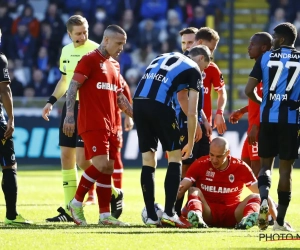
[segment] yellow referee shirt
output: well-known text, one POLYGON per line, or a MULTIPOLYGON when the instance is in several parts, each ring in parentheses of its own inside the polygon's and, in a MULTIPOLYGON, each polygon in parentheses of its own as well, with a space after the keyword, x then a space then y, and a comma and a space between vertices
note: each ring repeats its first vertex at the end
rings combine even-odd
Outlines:
MULTIPOLYGON (((75 48, 73 43, 71 43, 63 47, 60 59, 60 66, 59 68, 62 74, 66 75, 67 80, 66 83, 68 86, 65 86, 67 90, 74 73, 74 71, 76 67, 78 62, 82 57, 83 56, 89 52, 99 47, 99 44, 94 42, 90 40, 87 40, 84 45, 75 48)), ((77 101, 78 99, 78 94, 77 96, 77 101)))

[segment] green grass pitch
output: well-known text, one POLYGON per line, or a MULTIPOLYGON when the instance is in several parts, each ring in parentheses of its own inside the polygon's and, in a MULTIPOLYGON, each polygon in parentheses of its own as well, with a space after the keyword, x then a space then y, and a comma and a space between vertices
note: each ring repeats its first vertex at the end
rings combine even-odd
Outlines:
MULTIPOLYGON (((62 249, 66 250, 77 249, 145 249, 218 249, 291 249, 300 248, 300 240, 268 241, 258 239, 260 234, 273 234, 271 225, 266 231, 260 232, 257 227, 245 231, 239 231, 232 229, 220 229, 216 228, 202 229, 175 229, 163 228, 153 229, 144 227, 141 218, 141 211, 144 206, 140 184, 140 169, 125 169, 124 178, 125 207, 121 219, 132 224, 130 228, 105 228, 97 226, 98 216, 98 205, 84 207, 85 213, 89 226, 83 228, 71 223, 50 224, 45 222, 45 218, 57 215, 56 209, 63 204, 62 178, 59 170, 41 170, 41 169, 24 171, 20 165, 18 176, 19 195, 18 202, 18 212, 26 218, 34 221, 37 225, 19 228, 6 226, 0 221, 0 249, 6 250, 11 249, 62 249)), ((300 168, 293 171, 293 189, 292 198, 286 219, 290 222, 300 236, 300 168)), ((163 185, 165 173, 165 169, 159 168, 156 173, 156 201, 164 206, 164 190, 163 185)), ((274 169, 271 193, 272 197, 277 201, 276 189, 278 180, 278 169, 274 169)), ((1 191, 0 210, 0 216, 2 222, 5 217, 5 208, 3 195, 1 191)), ((248 191, 242 195, 248 195, 248 191)), ((296 236, 297 232, 292 234, 296 236)))

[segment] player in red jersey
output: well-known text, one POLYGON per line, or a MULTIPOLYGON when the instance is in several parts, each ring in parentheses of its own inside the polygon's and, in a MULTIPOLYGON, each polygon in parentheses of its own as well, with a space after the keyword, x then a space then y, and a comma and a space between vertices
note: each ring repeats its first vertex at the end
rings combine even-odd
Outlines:
POLYGON ((99 226, 108 225, 127 226, 128 224, 122 222, 111 216, 109 206, 111 194, 111 178, 113 171, 114 162, 117 151, 117 134, 116 109, 119 108, 132 118, 132 107, 122 92, 120 73, 116 66, 117 62, 113 58, 120 54, 127 39, 126 32, 120 27, 116 25, 109 25, 104 32, 103 39, 99 47, 95 50, 82 57, 76 68, 67 93, 67 113, 64 121, 63 132, 68 136, 72 136, 75 127, 74 112, 74 105, 77 92, 79 88, 79 96, 80 104, 78 118, 78 133, 83 139, 85 143, 85 154, 87 159, 91 159, 92 165, 84 171, 79 184, 74 198, 68 205, 75 223, 83 226, 87 225, 83 211, 82 203, 85 195, 93 184, 96 182, 97 188, 97 193, 100 212, 99 226))
MULTIPOLYGON (((116 157, 114 165, 113 181, 115 187, 121 189, 122 187, 123 164, 122 162, 121 155, 121 149, 123 145, 123 135, 121 109, 116 108, 117 128, 117 132, 118 148, 116 157)), ((128 85, 124 78, 120 74, 122 81, 121 80, 122 84, 123 93, 130 103, 132 103, 132 100, 130 90, 128 85)), ((124 119, 124 130, 127 131, 131 130, 133 127, 133 122, 132 118, 127 115, 126 115, 124 119)), ((116 203, 111 203, 114 204, 116 203)))
MULTIPOLYGON (((187 190, 189 194, 187 204, 185 208, 188 213, 187 216, 191 224, 196 227, 207 227, 207 225, 218 227, 232 227, 236 226, 237 229, 247 229, 253 227, 256 223, 258 217, 258 213, 260 205, 260 199, 258 194, 251 194, 241 201, 240 197, 245 184, 253 193, 258 193, 257 180, 249 166, 239 159, 230 156, 229 144, 225 138, 217 137, 212 140, 210 147, 210 152, 209 156, 205 156, 198 159, 192 164, 188 170, 184 179, 181 183, 180 189, 178 193, 178 198, 182 197, 187 190), (195 183, 196 187, 191 186, 195 183)), ((276 216, 275 207, 270 205, 271 209, 272 215, 276 216)), ((271 198, 268 203, 273 204, 271 198)))
MULTIPOLYGON (((208 67, 204 71, 205 75, 204 80, 204 100, 203 109, 207 119, 210 124, 212 124, 212 105, 211 92, 212 86, 216 92, 217 91, 218 95, 217 104, 217 110, 216 114, 214 118, 214 123, 213 128, 216 128, 219 134, 223 134, 227 129, 225 121, 223 114, 226 104, 227 100, 227 94, 224 81, 223 76, 220 70, 217 65, 213 62, 211 62, 208 67)), ((214 30, 208 27, 201 27, 197 32, 195 38, 195 45, 206 45, 210 50, 212 54, 216 48, 220 38, 219 37, 218 33, 214 30)))
MULTIPOLYGON (((248 124, 247 137, 244 142, 242 152, 241 159, 249 165, 257 178, 260 168, 260 159, 258 155, 258 136, 260 120, 260 105, 256 103, 250 99, 248 99, 248 105, 240 109, 235 111, 230 115, 229 120, 232 124, 236 124, 242 117, 248 111, 248 124)), ((255 34, 251 37, 249 46, 248 47, 248 53, 251 59, 257 60, 263 53, 270 50, 272 41, 272 37, 269 33, 265 32, 260 32, 255 34)), ((262 82, 257 86, 256 91, 258 96, 262 97, 262 82)))

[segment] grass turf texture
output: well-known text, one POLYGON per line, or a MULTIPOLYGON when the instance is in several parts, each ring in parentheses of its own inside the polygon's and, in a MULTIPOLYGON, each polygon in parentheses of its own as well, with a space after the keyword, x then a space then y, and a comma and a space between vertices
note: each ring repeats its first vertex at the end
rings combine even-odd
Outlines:
MULTIPOLYGON (((139 182, 140 176, 140 169, 126 169, 124 175, 125 208, 121 217, 122 221, 130 222, 132 226, 128 228, 105 228, 97 226, 98 216, 98 205, 88 206, 84 208, 87 221, 90 226, 82 228, 72 223, 46 223, 44 219, 57 215, 56 209, 63 204, 62 178, 59 170, 46 171, 36 170, 19 171, 18 176, 19 193, 18 204, 18 212, 26 218, 34 221, 37 225, 19 228, 4 226, 3 222, 0 223, 0 249, 123 249, 207 249, 283 249, 299 248, 300 240, 271 241, 259 240, 259 234, 273 234, 271 225, 266 231, 259 231, 257 226, 249 230, 239 231, 232 229, 220 229, 216 228, 200 229, 146 228, 143 224, 141 218, 141 211, 144 206, 139 182)), ((288 212, 287 219, 300 234, 300 218, 299 214, 300 200, 300 183, 296 180, 300 180, 300 168, 293 171, 293 191, 292 200, 288 212)), ((158 169, 156 173, 156 201, 164 206, 164 190, 163 185, 165 173, 165 169, 158 169)), ((277 195, 276 191, 278 179, 278 168, 273 171, 273 178, 271 194, 277 202, 277 195)), ((0 214, 0 219, 5 217, 4 197, 1 191, 0 214)), ((243 193, 243 197, 250 192, 243 193)))

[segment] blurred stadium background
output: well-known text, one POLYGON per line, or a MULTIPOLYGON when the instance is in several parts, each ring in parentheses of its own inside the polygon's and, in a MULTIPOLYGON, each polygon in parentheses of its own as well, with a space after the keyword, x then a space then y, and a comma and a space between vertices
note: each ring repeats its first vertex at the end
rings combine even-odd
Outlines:
MULTIPOLYGON (((142 73, 152 59, 161 52, 180 51, 180 37, 177 33, 184 27, 193 26, 199 28, 207 25, 217 30, 221 38, 217 49, 214 55, 214 60, 223 72, 228 94, 228 100, 225 112, 227 121, 230 112, 247 104, 247 99, 244 93, 244 87, 247 81, 248 75, 254 63, 248 56, 247 49, 249 39, 255 32, 264 31, 272 32, 274 27, 279 23, 286 21, 294 23, 296 27, 300 30, 300 0, 257 0, 253 1, 243 0, 0 0, 0 26, 2 33, 1 51, 6 54, 9 59, 9 71, 12 81, 11 86, 14 98, 16 131, 14 135, 15 141, 16 155, 19 163, 29 165, 60 165, 58 141, 58 128, 61 108, 64 100, 60 100, 56 105, 49 122, 44 121, 41 116, 41 111, 47 99, 51 94, 60 76, 58 65, 61 48, 71 42, 67 34, 65 24, 70 15, 80 14, 86 17, 89 23, 89 39, 101 43, 104 28, 109 24, 117 24, 123 27, 128 35, 127 43, 119 59, 122 74, 125 78, 133 92, 142 73)), ((223 135, 230 140, 232 155, 239 157, 247 126, 246 115, 238 125, 233 126, 227 123, 228 131, 223 135)), ((141 161, 138 150, 135 129, 129 133, 124 133, 125 141, 123 151, 124 166, 139 166, 141 161)), ((165 161, 162 152, 159 152, 159 165, 164 165, 165 161)), ((216 93, 214 93, 214 110, 216 107, 216 93)), ((296 47, 300 46, 300 40, 298 37, 296 47)), ((295 167, 300 165, 298 160, 295 167)))

